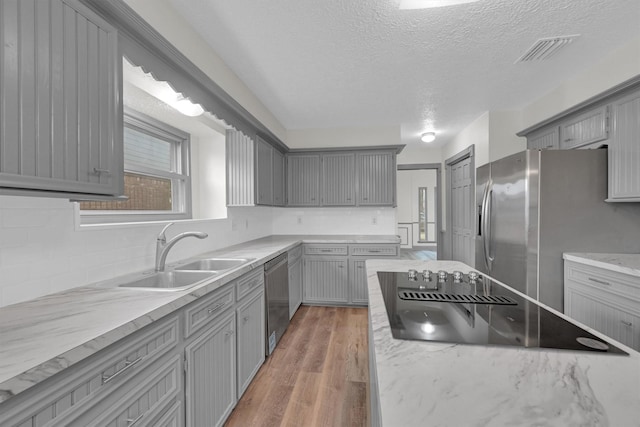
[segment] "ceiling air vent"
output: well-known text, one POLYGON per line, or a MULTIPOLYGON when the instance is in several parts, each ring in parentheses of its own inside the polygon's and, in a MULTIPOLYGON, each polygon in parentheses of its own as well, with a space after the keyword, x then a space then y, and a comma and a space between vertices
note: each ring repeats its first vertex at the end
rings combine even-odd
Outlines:
POLYGON ((540 39, 533 44, 515 63, 524 62, 539 61, 547 59, 566 46, 580 35, 571 35, 569 36, 560 36, 540 39))

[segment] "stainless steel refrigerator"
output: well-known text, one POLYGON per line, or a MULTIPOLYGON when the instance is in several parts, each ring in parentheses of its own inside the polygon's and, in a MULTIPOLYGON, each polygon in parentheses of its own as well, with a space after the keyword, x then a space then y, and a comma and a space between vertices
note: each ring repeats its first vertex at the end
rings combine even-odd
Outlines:
POLYGON ((588 150, 527 150, 476 168, 476 263, 475 268, 559 311, 563 311, 563 252, 587 252, 640 253, 640 203, 607 203, 607 149, 588 150))

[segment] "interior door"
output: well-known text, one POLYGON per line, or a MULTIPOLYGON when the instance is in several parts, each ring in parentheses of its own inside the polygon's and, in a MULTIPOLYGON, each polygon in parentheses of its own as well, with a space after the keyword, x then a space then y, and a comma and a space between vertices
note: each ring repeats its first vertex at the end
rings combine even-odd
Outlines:
POLYGON ((475 261, 475 257, 474 252, 475 248, 474 237, 475 232, 472 219, 475 212, 472 195, 475 193, 475 188, 472 188, 473 178, 472 161, 472 157, 467 157, 451 165, 451 181, 450 185, 451 205, 451 212, 449 218, 451 219, 452 243, 451 258, 469 265, 474 265, 475 261))

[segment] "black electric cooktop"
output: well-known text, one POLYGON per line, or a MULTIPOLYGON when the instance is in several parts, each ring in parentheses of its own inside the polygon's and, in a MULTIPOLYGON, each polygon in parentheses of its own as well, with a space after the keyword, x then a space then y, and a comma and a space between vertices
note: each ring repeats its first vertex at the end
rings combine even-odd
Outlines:
POLYGON ((377 272, 393 336, 398 339, 434 341, 439 342, 587 351, 627 355, 624 351, 513 292, 493 280, 473 272, 469 274, 410 270, 409 272, 377 272))

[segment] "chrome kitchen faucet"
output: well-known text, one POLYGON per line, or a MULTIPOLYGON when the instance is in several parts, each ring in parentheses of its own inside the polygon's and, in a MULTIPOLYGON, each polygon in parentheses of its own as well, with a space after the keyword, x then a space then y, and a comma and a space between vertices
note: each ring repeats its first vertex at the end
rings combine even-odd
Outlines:
POLYGON ((180 240, 187 237, 195 237, 201 239, 208 237, 208 234, 203 232, 184 232, 177 235, 167 242, 165 233, 168 228, 174 224, 173 222, 165 226, 159 234, 157 238, 155 272, 161 272, 165 270, 165 263, 167 255, 170 249, 180 240))

